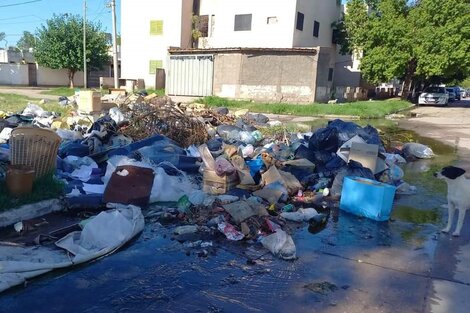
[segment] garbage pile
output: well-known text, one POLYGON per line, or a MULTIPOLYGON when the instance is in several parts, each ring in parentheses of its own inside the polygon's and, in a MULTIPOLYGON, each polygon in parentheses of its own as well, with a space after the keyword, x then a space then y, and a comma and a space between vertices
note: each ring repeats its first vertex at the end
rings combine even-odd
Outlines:
POLYGON ((56 176, 66 183, 66 202, 69 207, 99 207, 111 202, 148 208, 147 217, 153 221, 176 226, 174 233, 186 247, 208 248, 213 244, 205 239, 222 234, 229 241, 247 241, 253 244, 260 244, 275 255, 287 260, 296 259, 296 249, 291 230, 295 223, 307 223, 312 234, 321 231, 329 223, 331 208, 337 206, 349 212, 381 221, 388 219, 395 194, 412 194, 417 189, 403 181, 403 171, 399 165, 415 158, 430 158, 434 154, 429 147, 415 143, 405 143, 401 150, 390 151, 383 145, 378 130, 370 126, 362 127, 352 122, 334 120, 314 132, 286 134, 281 138, 264 138, 262 128, 280 124, 261 114, 243 112, 237 116, 229 114, 227 108, 209 109, 200 104, 184 105, 173 103, 169 98, 134 95, 102 116, 93 116, 74 111, 68 116, 48 115, 29 104, 22 114, 6 116, 0 120, 1 134, 0 158, 5 159, 8 154, 8 135, 12 128, 25 123, 53 129, 63 138, 58 154, 56 176), (356 193, 356 197, 342 197, 346 193, 356 193), (369 196, 361 199, 361 192, 369 196), (357 203, 359 198, 368 203, 357 203))

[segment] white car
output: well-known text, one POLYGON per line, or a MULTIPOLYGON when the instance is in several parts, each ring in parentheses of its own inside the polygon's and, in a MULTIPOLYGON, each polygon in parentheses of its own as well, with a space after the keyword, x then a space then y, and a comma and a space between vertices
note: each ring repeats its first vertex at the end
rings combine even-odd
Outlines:
POLYGON ((449 100, 449 96, 445 88, 446 87, 428 87, 420 94, 418 102, 419 105, 440 105, 444 106, 448 105, 449 100))

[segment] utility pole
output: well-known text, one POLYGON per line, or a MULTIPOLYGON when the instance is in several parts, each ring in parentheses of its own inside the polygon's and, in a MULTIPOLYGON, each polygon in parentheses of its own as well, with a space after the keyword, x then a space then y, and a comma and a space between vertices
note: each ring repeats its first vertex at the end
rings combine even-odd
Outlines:
POLYGON ((113 59, 114 79, 114 88, 118 88, 119 83, 118 81, 119 77, 118 76, 119 72, 118 65, 118 60, 117 41, 116 20, 116 2, 115 0, 111 0, 112 16, 112 22, 113 32, 112 36, 113 44, 113 59))
POLYGON ((84 89, 88 88, 87 87, 87 62, 86 43, 86 24, 87 20, 86 16, 87 10, 86 0, 84 0, 84 8, 83 27, 83 48, 84 76, 84 89))

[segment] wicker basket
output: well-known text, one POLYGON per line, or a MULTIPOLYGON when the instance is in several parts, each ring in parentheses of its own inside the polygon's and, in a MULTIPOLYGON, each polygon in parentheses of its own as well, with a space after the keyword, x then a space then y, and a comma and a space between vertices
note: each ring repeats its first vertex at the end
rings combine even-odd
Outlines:
POLYGON ((41 177, 55 169, 58 150, 61 139, 54 131, 47 129, 24 127, 18 127, 13 130, 10 138, 11 160, 11 165, 27 165, 32 167, 35 171, 35 177, 37 178, 41 177))

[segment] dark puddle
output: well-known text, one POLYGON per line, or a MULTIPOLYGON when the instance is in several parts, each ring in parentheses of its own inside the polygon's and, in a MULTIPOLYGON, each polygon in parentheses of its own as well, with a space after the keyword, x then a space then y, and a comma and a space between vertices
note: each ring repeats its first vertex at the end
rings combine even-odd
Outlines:
MULTIPOLYGON (((202 239, 212 240, 213 246, 207 249, 208 254, 201 254, 199 248, 190 249, 176 240, 172 240, 172 225, 162 225, 148 218, 146 228, 140 237, 124 249, 91 264, 66 271, 56 272, 32 281, 26 288, 20 287, 0 295, 0 312, 268 312, 294 312, 321 311, 333 304, 344 312, 347 308, 341 306, 345 299, 361 295, 362 290, 382 290, 383 282, 390 281, 389 276, 368 280, 362 278, 377 267, 367 268, 365 263, 404 272, 427 273, 435 245, 434 237, 438 226, 442 223, 443 210, 440 205, 445 202, 445 185, 431 175, 434 171, 455 161, 456 157, 452 148, 439 143, 396 128, 388 121, 383 121, 385 127, 375 126, 390 135, 387 140, 394 141, 408 139, 429 145, 437 155, 434 159, 414 162, 404 166, 405 181, 418 187, 417 195, 397 196, 391 221, 379 223, 345 213, 333 207, 325 228, 313 228, 306 224, 293 227, 293 237, 297 247, 298 260, 286 262, 274 257, 258 243, 234 243, 219 237, 202 239)), ((400 294, 388 293, 386 302, 381 303, 383 311, 395 311, 394 303, 402 303, 403 299, 400 294)), ((410 301, 410 307, 416 304, 410 301)))

